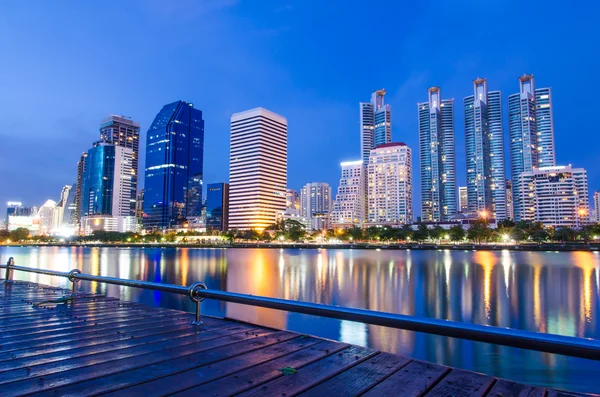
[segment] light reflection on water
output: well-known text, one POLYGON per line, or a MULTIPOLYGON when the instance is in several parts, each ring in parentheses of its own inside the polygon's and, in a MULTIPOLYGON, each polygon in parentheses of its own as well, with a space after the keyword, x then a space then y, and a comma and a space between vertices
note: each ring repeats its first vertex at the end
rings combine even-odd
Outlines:
MULTIPOLYGON (((260 295, 491 325, 581 337, 600 338, 600 327, 598 323, 600 292, 600 255, 588 252, 559 253, 549 252, 430 251, 255 249, 156 249, 37 247, 33 248, 1 247, 0 260, 6 262, 8 256, 14 256, 17 264, 63 271, 78 268, 86 273, 185 285, 202 280, 211 288, 260 295)), ((399 330, 207 300, 202 303, 202 313, 236 319, 272 327, 297 331, 472 370, 523 382, 573 390, 598 392, 597 379, 600 374, 600 363, 399 330)), ((101 292, 124 299, 158 306, 192 311, 192 305, 185 297, 151 291, 82 282, 77 287, 83 291, 101 292)), ((16 273, 17 278, 48 284, 67 286, 67 281, 43 275, 16 273)))

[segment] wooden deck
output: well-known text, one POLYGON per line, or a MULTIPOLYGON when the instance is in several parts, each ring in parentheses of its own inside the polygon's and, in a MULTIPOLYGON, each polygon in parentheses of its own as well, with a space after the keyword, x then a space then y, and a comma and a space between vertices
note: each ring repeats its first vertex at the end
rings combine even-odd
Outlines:
POLYGON ((40 306, 36 304, 62 297, 68 291, 30 283, 16 282, 12 285, 0 286, 0 396, 36 395, 57 396, 88 396, 101 394, 150 397, 166 395, 187 396, 341 396, 508 396, 553 397, 578 395, 522 385, 480 374, 410 359, 374 350, 300 334, 214 318, 204 317, 202 326, 192 326, 192 314, 173 310, 161 309, 91 294, 78 294, 73 302, 40 306))

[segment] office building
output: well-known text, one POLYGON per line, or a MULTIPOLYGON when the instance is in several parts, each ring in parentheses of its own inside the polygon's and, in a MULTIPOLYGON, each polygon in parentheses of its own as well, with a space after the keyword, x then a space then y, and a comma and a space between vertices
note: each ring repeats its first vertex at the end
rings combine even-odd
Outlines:
POLYGON ((75 213, 74 226, 76 231, 79 230, 81 213, 82 207, 82 199, 83 177, 84 176, 87 154, 87 152, 83 152, 77 164, 77 179, 75 187, 75 213))
POLYGON ((593 202, 595 213, 595 218, 592 220, 596 223, 600 223, 600 191, 596 191, 593 196, 593 202))
POLYGON ((297 190, 291 189, 287 188, 289 189, 286 189, 286 209, 289 210, 294 210, 298 211, 298 215, 300 212, 300 198, 299 194, 297 190))
POLYGON ((188 222, 188 218, 201 217, 202 207, 204 136, 204 122, 201 111, 193 107, 193 104, 182 101, 177 101, 164 106, 156 116, 147 133, 143 214, 143 227, 147 230, 161 230, 177 228, 188 222))
POLYGON ((60 198, 55 207, 53 214, 52 231, 56 231, 60 234, 72 235, 74 231, 75 205, 74 206, 75 185, 65 185, 61 191, 60 198))
POLYGON ((344 227, 361 226, 366 219, 365 210, 366 206, 364 201, 366 198, 364 194, 366 190, 366 169, 362 160, 341 162, 341 177, 336 197, 331 214, 330 219, 331 226, 336 227, 344 227))
POLYGON ((468 212, 468 201, 467 186, 460 186, 459 188, 458 186, 459 198, 459 203, 460 213, 464 213, 468 212))
POLYGON ((413 218, 412 199, 412 155, 411 150, 405 143, 387 143, 379 146, 371 151, 367 174, 368 182, 368 224, 373 225, 399 225, 412 223, 413 218))
POLYGON ((229 188, 229 184, 225 183, 215 183, 211 184, 208 184, 207 188, 206 211, 206 230, 217 230, 224 231, 228 230, 229 188))
POLYGON ((7 206, 5 224, 5 228, 8 229, 9 225, 9 217, 13 216, 26 217, 32 215, 31 208, 23 207, 22 203, 14 201, 7 202, 7 206))
POLYGON ((138 163, 139 159, 140 131, 140 124, 125 116, 111 115, 102 121, 100 129, 100 140, 112 143, 117 146, 122 146, 132 150, 132 175, 131 182, 133 189, 133 194, 130 200, 130 215, 135 215, 136 203, 136 198, 139 170, 138 163))
POLYGON ((100 215, 93 215, 91 216, 85 216, 81 218, 81 227, 83 235, 91 235, 95 231, 118 232, 122 233, 129 232, 135 232, 137 225, 136 216, 122 216, 100 215))
POLYGON ((384 103, 385 89, 375 91, 372 95, 370 102, 360 103, 360 123, 361 145, 361 153, 363 157, 363 162, 366 167, 369 161, 370 151, 377 146, 383 144, 391 142, 391 110, 390 105, 384 103))
POLYGON ((143 220, 144 214, 143 210, 144 194, 145 190, 141 188, 141 190, 137 192, 136 201, 136 205, 135 212, 137 227, 138 231, 143 229, 143 220))
POLYGON ((578 228, 589 222, 589 202, 587 178, 586 170, 579 168, 574 168, 570 166, 534 167, 532 171, 522 172, 516 180, 519 187, 520 200, 522 204, 519 220, 541 222, 547 227, 561 227, 578 228))
MULTIPOLYGON (((524 75, 519 78, 520 89, 519 93, 510 95, 508 99, 509 115, 508 123, 509 127, 511 173, 514 180, 523 172, 531 172, 534 168, 542 168, 555 166, 554 132, 553 123, 552 98, 551 88, 536 89, 533 75, 524 75)), ((522 195, 519 190, 522 185, 514 183, 513 189, 515 221, 521 220, 520 216, 525 212, 521 202, 522 195)))
POLYGON ((464 98, 465 114, 465 130, 467 181, 468 207, 469 212, 478 214, 486 210, 493 219, 507 219, 504 151, 502 117, 502 100, 500 91, 488 91, 486 79, 478 78, 473 81, 474 94, 464 98))
POLYGON ((506 180, 506 201, 507 215, 509 219, 513 220, 515 219, 514 208, 513 186, 513 184, 511 180, 506 180))
POLYGON ((418 103, 419 142, 421 186, 421 218, 423 222, 437 222, 446 221, 457 212, 455 148, 453 99, 441 100, 441 90, 437 87, 431 87, 428 91, 429 98, 428 102, 418 103))
POLYGON ((277 219, 277 214, 286 210, 287 166, 287 122, 286 118, 263 108, 257 108, 234 114, 231 118, 230 161, 229 210, 229 228, 244 230, 251 229, 262 230, 276 223, 277 219))
POLYGON ((323 213, 327 214, 331 211, 333 206, 332 201, 332 191, 329 184, 321 182, 311 182, 302 187, 300 194, 300 213, 302 217, 308 219, 310 224, 309 227, 315 230, 320 230, 323 222, 319 221, 313 222, 313 219, 317 219, 316 214, 319 214, 319 219, 323 218, 323 213))
POLYGON ((38 235, 49 235, 53 232, 54 228, 54 221, 55 219, 54 214, 56 206, 56 202, 52 200, 47 200, 39 209, 36 215, 38 226, 39 224, 38 235))

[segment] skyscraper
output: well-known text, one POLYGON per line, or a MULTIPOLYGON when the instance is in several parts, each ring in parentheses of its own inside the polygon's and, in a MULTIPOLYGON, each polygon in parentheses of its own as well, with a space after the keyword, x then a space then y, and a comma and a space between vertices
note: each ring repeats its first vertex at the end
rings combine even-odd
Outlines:
MULTIPOLYGON (((511 175, 515 181, 522 172, 530 172, 535 168, 555 166, 555 157, 553 119, 551 88, 536 89, 533 75, 524 75, 519 78, 520 89, 519 93, 510 95, 508 99, 509 113, 509 128, 511 175)), ((520 184, 516 183, 513 186, 514 208, 515 220, 521 220, 524 209, 521 202, 520 184)))
POLYGON ((360 121, 361 143, 361 151, 363 158, 363 162, 366 166, 369 161, 370 151, 377 146, 383 144, 391 142, 391 110, 390 105, 384 103, 385 90, 381 89, 374 92, 371 97, 371 101, 367 103, 360 103, 360 121))
POLYGON ((296 190, 288 188, 286 190, 286 207, 287 211, 297 211, 297 215, 299 215, 300 211, 300 197, 297 190, 296 190))
POLYGON ((413 219, 412 200, 412 157, 411 150, 405 143, 387 143, 379 146, 371 151, 368 169, 368 223, 375 225, 388 225, 411 224, 413 219))
POLYGON ((82 179, 80 218, 96 215, 132 216, 130 201, 133 189, 132 182, 132 149, 119 146, 103 141, 99 141, 89 150, 85 159, 85 169, 82 179))
POLYGON ((82 199, 83 177, 84 173, 86 164, 87 152, 83 152, 77 164, 77 179, 75 189, 75 203, 74 226, 76 233, 80 227, 80 222, 82 207, 82 199))
POLYGON ((474 95, 469 96, 464 99, 465 111, 465 133, 467 172, 468 210, 472 212, 489 211, 494 219, 507 219, 504 152, 502 117, 502 103, 500 91, 488 91, 486 79, 478 78, 473 81, 474 95))
POLYGON ((330 217, 331 223, 334 227, 361 226, 366 219, 365 210, 366 206, 364 202, 366 198, 364 194, 366 190, 366 170, 362 159, 356 161, 342 162, 341 165, 342 170, 341 177, 336 197, 330 217))
POLYGON ((549 227, 580 227, 589 222, 589 201, 586 169, 574 168, 570 166, 534 167, 532 171, 522 172, 517 179, 516 184, 520 185, 519 189, 522 206, 521 220, 540 222, 549 227))
POLYGON ((312 229, 319 229, 318 225, 313 221, 317 214, 319 218, 320 218, 331 211, 333 206, 332 201, 332 191, 329 184, 321 182, 311 182, 302 187, 300 194, 300 213, 301 217, 308 219, 312 229))
POLYGON ((224 231, 228 230, 229 186, 227 183, 214 183, 212 184, 208 184, 207 188, 206 211, 206 230, 217 230, 224 231))
POLYGON ((287 162, 287 119, 277 114, 263 108, 257 108, 233 114, 231 118, 230 163, 229 218, 229 229, 254 229, 261 230, 276 223, 277 219, 277 214, 286 211, 287 162))
POLYGON ((437 222, 444 221, 457 212, 455 151, 453 99, 442 101, 440 87, 432 87, 428 89, 429 98, 428 102, 418 103, 421 189, 421 203, 422 221, 427 222, 437 222))
POLYGON ((600 223, 600 191, 596 191, 593 196, 593 200, 595 213, 595 218, 593 221, 597 223, 600 223))
POLYGON ((132 176, 131 181, 133 189, 133 195, 130 199, 131 215, 135 214, 137 186, 139 171, 138 163, 139 159, 139 152, 140 124, 125 116, 110 115, 102 121, 100 129, 100 140, 112 143, 117 146, 121 146, 132 149, 132 176))
POLYGON ((201 217, 203 174, 204 122, 201 111, 193 107, 193 104, 182 101, 177 101, 164 106, 155 118, 147 133, 145 180, 145 188, 143 209, 144 215, 143 225, 145 229, 168 229, 183 225, 190 218, 201 217))
POLYGON ((458 186, 459 198, 459 205, 460 211, 458 212, 464 213, 468 212, 468 198, 467 187, 465 186, 460 186, 459 188, 458 186))
POLYGON ((506 199, 507 217, 512 220, 515 220, 514 209, 513 184, 511 180, 506 180, 506 199))

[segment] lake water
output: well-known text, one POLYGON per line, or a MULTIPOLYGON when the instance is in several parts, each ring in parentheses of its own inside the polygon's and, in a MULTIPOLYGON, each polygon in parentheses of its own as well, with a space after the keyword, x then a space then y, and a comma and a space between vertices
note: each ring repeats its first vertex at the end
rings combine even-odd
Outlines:
MULTIPOLYGON (((202 280, 211 288, 251 294, 467 322, 589 338, 600 338, 600 255, 591 252, 429 251, 294 249, 85 248, 77 247, 0 247, 0 259, 4 264, 9 256, 14 256, 17 264, 63 271, 78 268, 84 273, 186 285, 202 280)), ((525 383, 577 391, 600 392, 600 362, 566 357, 350 322, 206 300, 202 304, 202 314, 228 317, 262 325, 301 332, 360 345, 415 358, 476 371, 525 383)), ((159 292, 81 282, 77 288, 82 291, 101 292, 124 299, 162 307, 193 311, 193 304, 183 297, 159 292)), ((16 272, 14 278, 67 287, 68 281, 48 276, 16 272)))

